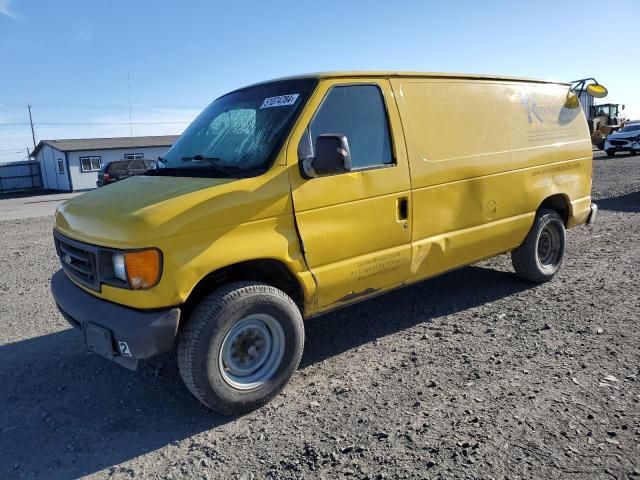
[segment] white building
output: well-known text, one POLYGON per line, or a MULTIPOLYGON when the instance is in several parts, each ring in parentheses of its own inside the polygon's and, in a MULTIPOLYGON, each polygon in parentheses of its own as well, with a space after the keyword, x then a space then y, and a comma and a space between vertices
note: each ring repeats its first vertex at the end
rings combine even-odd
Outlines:
POLYGON ((104 165, 116 160, 127 159, 145 159, 156 160, 158 156, 163 156, 179 136, 147 136, 142 137, 42 140, 31 154, 39 164, 42 177, 42 188, 46 190, 54 190, 71 192, 96 188, 98 170, 104 165))

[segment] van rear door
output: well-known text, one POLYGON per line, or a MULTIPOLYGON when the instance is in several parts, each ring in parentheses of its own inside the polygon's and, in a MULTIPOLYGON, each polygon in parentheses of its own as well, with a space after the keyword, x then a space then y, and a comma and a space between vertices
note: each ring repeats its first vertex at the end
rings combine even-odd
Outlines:
POLYGON ((288 163, 294 166, 298 159, 312 155, 316 136, 329 133, 346 135, 350 150, 353 168, 350 172, 305 179, 298 168, 289 168, 295 215, 307 263, 316 280, 318 288, 318 309, 360 298, 402 283, 407 278, 411 259, 410 177, 397 108, 387 79, 335 79, 321 82, 293 134, 287 150, 288 163))

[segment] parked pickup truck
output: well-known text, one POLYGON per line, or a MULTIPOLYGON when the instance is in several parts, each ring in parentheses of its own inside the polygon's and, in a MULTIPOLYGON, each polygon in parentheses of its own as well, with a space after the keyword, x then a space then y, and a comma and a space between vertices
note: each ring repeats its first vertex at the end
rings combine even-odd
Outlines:
POLYGON ((217 99, 189 126, 155 170, 69 200, 57 210, 54 238, 63 269, 52 277, 52 293, 62 314, 80 331, 87 349, 133 369, 138 361, 177 348, 179 369, 187 387, 205 406, 232 415, 254 409, 273 398, 289 380, 301 360, 304 340, 304 320, 490 257, 510 252, 516 274, 530 282, 547 282, 555 276, 564 258, 566 229, 593 221, 597 209, 591 202, 592 149, 585 117, 569 84, 501 77, 416 73, 345 73, 308 75, 271 81, 235 90, 217 99))
POLYGON ((136 175, 143 175, 151 169, 156 168, 156 161, 152 160, 136 159, 125 159, 111 162, 103 166, 98 173, 97 187, 101 187, 136 175))

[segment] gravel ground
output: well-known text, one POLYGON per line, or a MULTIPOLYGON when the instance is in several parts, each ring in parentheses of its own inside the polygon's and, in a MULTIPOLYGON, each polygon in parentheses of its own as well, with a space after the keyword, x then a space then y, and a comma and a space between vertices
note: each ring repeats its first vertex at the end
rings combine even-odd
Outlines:
POLYGON ((265 408, 237 419, 206 412, 180 382, 173 354, 148 362, 134 373, 82 352, 78 338, 56 311, 49 293, 49 278, 58 266, 51 240, 52 217, 0 222, 0 248, 4 256, 0 269, 0 478, 70 478, 86 475, 96 478, 337 478, 593 478, 640 479, 640 157, 619 156, 614 159, 598 157, 594 167, 594 195, 601 208, 596 226, 573 228, 568 234, 568 255, 560 273, 549 285, 533 286, 516 279, 506 255, 307 322, 307 337, 302 366, 284 392, 265 408))

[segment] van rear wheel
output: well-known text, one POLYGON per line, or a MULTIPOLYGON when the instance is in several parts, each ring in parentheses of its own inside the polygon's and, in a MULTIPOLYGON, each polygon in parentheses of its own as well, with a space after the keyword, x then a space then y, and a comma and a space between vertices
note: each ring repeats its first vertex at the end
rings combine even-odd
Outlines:
POLYGON ((561 266, 565 254, 566 233, 562 218, 557 211, 546 209, 540 209, 537 214, 534 223, 523 244, 511 252, 511 257, 513 266, 517 275, 526 280, 537 283, 543 283, 551 280, 561 266))
POLYGON ((261 283, 235 282, 223 287, 204 298, 195 308, 181 336, 178 346, 178 364, 183 381, 192 394, 210 409, 226 414, 239 414, 253 410, 265 404, 282 390, 297 368, 301 358, 304 340, 304 329, 302 317, 298 308, 291 298, 276 288, 261 283))

